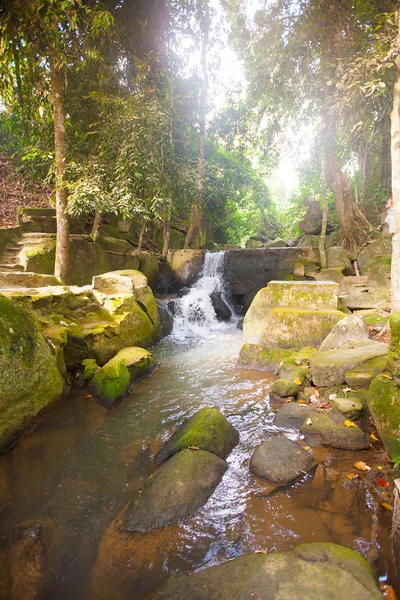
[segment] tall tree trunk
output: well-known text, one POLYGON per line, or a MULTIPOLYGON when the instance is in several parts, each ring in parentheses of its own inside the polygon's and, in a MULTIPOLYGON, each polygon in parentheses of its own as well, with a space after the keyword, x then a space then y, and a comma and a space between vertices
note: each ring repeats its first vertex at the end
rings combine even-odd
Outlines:
POLYGON ((400 55, 395 58, 396 73, 396 77, 394 89, 393 108, 391 115, 391 155, 392 177, 392 197, 394 205, 395 223, 395 232, 392 238, 392 255, 391 280, 392 312, 400 312, 400 55))
POLYGON ((381 121, 381 185, 385 188, 389 189, 391 184, 391 139, 390 132, 391 126, 390 122, 390 118, 387 114, 381 121))
POLYGON ((56 245, 55 268, 55 277, 65 284, 68 278, 69 254, 69 222, 66 212, 68 200, 68 192, 66 186, 65 176, 66 168, 66 136, 64 94, 62 76, 60 69, 57 63, 57 58, 53 52, 50 57, 50 69, 52 93, 52 100, 54 115, 54 135, 55 151, 56 173, 56 212, 57 228, 56 245))
POLYGON ((146 229, 146 223, 147 222, 143 221, 140 229, 138 242, 138 246, 136 252, 136 253, 139 257, 141 256, 143 241, 144 234, 146 229))
POLYGON ((163 244, 162 255, 166 260, 167 256, 169 247, 170 234, 171 214, 171 207, 167 206, 164 213, 163 234, 163 244))
POLYGON ((322 196, 322 220, 321 231, 319 239, 319 248, 321 268, 326 270, 327 266, 327 261, 325 249, 326 231, 327 227, 328 213, 328 205, 326 193, 325 170, 325 166, 322 160, 322 190, 321 188, 322 196))
POLYGON ((99 240, 100 236, 100 230, 102 219, 102 215, 98 212, 96 212, 92 228, 91 236, 90 236, 93 242, 97 242, 99 240))
POLYGON ((191 206, 190 217, 190 222, 185 241, 184 248, 189 248, 195 239, 200 229, 202 220, 202 207, 204 199, 205 146, 206 120, 206 106, 208 87, 207 52, 209 38, 210 22, 208 0, 205 1, 200 20, 200 25, 202 33, 202 40, 201 63, 203 80, 200 97, 199 116, 199 144, 196 174, 196 190, 194 199, 191 206))

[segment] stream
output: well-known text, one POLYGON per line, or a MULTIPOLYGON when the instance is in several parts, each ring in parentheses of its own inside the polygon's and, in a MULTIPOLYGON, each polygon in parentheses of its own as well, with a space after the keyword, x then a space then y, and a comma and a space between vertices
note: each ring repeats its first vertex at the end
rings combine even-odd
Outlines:
MULTIPOLYGON (((221 483, 204 507, 192 518, 174 527, 167 540, 160 541, 156 555, 143 569, 131 598, 144 598, 172 573, 214 565, 248 552, 288 550, 301 543, 331 541, 349 546, 366 556, 370 554, 373 516, 378 513, 379 526, 376 532, 380 556, 374 567, 381 578, 396 587, 390 536, 390 515, 377 508, 371 495, 361 481, 357 508, 346 516, 334 511, 332 483, 324 482, 324 499, 331 508, 324 511, 315 505, 312 474, 291 486, 269 495, 266 486, 249 473, 248 463, 255 446, 268 436, 279 433, 273 423, 274 413, 270 405, 268 390, 273 377, 265 373, 235 369, 241 343, 241 334, 234 321, 227 324, 218 322, 210 311, 209 294, 220 280, 217 270, 205 276, 178 305, 173 334, 161 341, 153 351, 160 365, 151 377, 135 385, 133 392, 117 407, 109 411, 98 405, 85 390, 74 388, 64 402, 54 407, 33 433, 0 459, 0 472, 7 478, 11 492, 11 501, 2 514, 0 534, 4 543, 15 525, 34 519, 46 519, 59 531, 58 540, 62 547, 62 564, 57 586, 47 599, 85 599, 100 542, 107 527, 155 469, 153 458, 175 427, 203 406, 217 407, 240 432, 240 442, 228 458, 229 467, 221 483)), ((346 473, 357 460, 363 460, 372 466, 379 462, 379 455, 372 449, 355 453, 325 448, 313 448, 312 455, 331 469, 346 473)), ((281 434, 298 440, 296 430, 281 430, 281 434)))

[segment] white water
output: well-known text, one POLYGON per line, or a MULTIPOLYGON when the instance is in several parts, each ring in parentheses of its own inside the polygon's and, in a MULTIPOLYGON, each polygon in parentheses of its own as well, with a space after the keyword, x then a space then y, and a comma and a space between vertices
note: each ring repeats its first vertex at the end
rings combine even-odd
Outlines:
POLYGON ((227 328, 227 324, 217 320, 210 296, 215 291, 222 293, 223 300, 229 305, 224 294, 224 283, 223 279, 224 271, 225 251, 211 253, 206 251, 202 275, 187 295, 179 299, 175 300, 175 312, 173 336, 179 340, 184 340, 195 337, 206 340, 212 339, 227 328))

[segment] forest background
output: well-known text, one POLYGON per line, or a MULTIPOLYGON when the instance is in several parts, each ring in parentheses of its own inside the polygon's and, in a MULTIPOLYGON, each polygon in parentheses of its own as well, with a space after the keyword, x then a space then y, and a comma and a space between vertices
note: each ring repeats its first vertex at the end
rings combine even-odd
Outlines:
POLYGON ((92 239, 98 238, 102 216, 112 213, 133 219, 138 231, 139 251, 149 229, 163 227, 163 255, 168 251, 171 226, 186 233, 185 247, 198 246, 201 230, 216 243, 240 243, 260 231, 289 240, 298 236, 297 224, 310 201, 317 200, 327 211, 331 228, 341 227, 342 243, 351 255, 380 227, 386 201, 393 191, 395 204, 400 204, 398 178, 391 178, 391 164, 396 158, 396 134, 396 86, 399 80, 399 24, 398 3, 392 0, 156 0, 94 1, 74 0, 4 0, 0 5, 0 151, 14 160, 26 177, 54 185, 57 210, 57 239, 56 276, 65 281, 68 264, 68 220, 71 215, 92 214, 93 220, 92 239), (238 55, 243 73, 221 94, 219 83, 229 65, 221 59, 228 43, 238 55), (290 197, 273 175, 281 164, 294 164, 298 174, 297 185, 290 197))

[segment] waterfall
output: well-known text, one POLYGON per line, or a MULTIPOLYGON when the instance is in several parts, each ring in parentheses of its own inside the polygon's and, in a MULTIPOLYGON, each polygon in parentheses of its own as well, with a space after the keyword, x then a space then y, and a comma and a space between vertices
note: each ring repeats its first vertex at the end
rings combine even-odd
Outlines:
POLYGON ((181 339, 194 336, 203 338, 207 338, 215 332, 221 331, 227 325, 217 320, 210 296, 213 291, 221 292, 223 299, 227 302, 223 294, 224 290, 224 271, 225 251, 211 253, 206 251, 202 273, 199 280, 194 284, 189 293, 181 298, 175 300, 174 336, 181 339))

